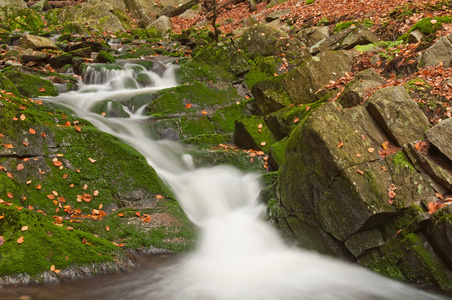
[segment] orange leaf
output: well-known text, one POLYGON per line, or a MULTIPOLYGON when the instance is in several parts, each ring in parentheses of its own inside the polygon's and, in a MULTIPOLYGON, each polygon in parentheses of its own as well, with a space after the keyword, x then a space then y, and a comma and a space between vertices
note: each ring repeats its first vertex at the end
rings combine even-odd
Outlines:
POLYGON ((79 126, 75 126, 76 131, 80 132, 81 130, 79 126))
POLYGON ((24 238, 22 235, 18 240, 17 238, 17 243, 20 244, 22 244, 24 242, 24 238))
POLYGON ((36 189, 40 190, 42 188, 41 185, 37 185, 36 188, 36 189))
POLYGON ((62 162, 57 160, 58 161, 55 161, 53 162, 54 166, 58 167, 62 166, 63 163, 62 162))
POLYGON ((135 212, 135 215, 139 217, 141 216, 140 212, 136 211, 138 212, 135 212))
POLYGON ((39 87, 39 92, 44 92, 45 90, 45 88, 41 87, 40 89, 39 87))
POLYGON ((0 236, 0 245, 1 247, 4 243, 4 241, 5 241, 3 236, 0 236))
POLYGON ((107 226, 105 227, 106 231, 110 231, 110 230, 109 226, 107 226))
POLYGON ((82 197, 83 201, 88 202, 90 202, 92 200, 92 196, 89 194, 83 194, 82 197))
POLYGON ((362 170, 358 169, 357 168, 357 173, 361 174, 362 176, 364 173, 362 170))
POLYGON ((29 132, 34 135, 36 132, 32 127, 31 129, 30 127, 29 132))
POLYGON ((27 117, 23 114, 22 115, 21 113, 20 118, 23 122, 26 118, 27 117))
POLYGON ((186 106, 187 109, 191 108, 192 104, 191 106, 191 103, 188 103, 186 106))
POLYGON ((390 192, 389 190, 389 196, 392 200, 396 195, 396 193, 395 192, 391 190, 390 192))
POLYGON ((295 123, 299 122, 299 118, 297 118, 294 120, 294 124, 295 123))
POLYGON ((13 198, 14 197, 12 193, 7 193, 7 195, 9 198, 13 198))
POLYGON ((205 111, 201 111, 202 114, 206 115, 208 113, 205 111))
POLYGON ((20 171, 24 169, 24 165, 21 163, 22 164, 18 164, 16 167, 18 171, 20 171))
POLYGON ((343 146, 343 144, 344 144, 341 140, 338 145, 339 148, 343 146))
POLYGON ((369 148, 367 149, 369 153, 373 153, 375 150, 375 148, 369 148))
POLYGON ((119 218, 120 217, 123 217, 124 215, 124 213, 118 213, 119 218))
POLYGON ((9 172, 7 172, 7 177, 12 178, 14 178, 13 174, 9 172))
POLYGON ((41 135, 44 139, 46 136, 47 135, 43 132, 41 132, 41 135))
POLYGON ((150 222, 151 221, 151 217, 149 216, 147 216, 144 220, 143 218, 143 222, 146 223, 150 222))

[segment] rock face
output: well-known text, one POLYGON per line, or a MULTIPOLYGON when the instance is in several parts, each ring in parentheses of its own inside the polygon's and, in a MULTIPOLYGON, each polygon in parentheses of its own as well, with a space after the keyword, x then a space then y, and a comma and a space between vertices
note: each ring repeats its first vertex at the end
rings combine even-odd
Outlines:
POLYGON ((26 8, 27 6, 26 2, 21 0, 0 0, 0 7, 6 7, 4 6, 15 7, 26 8))
POLYGON ((166 34, 172 30, 172 22, 170 18, 166 16, 161 16, 156 20, 149 24, 147 28, 149 29, 151 28, 155 28, 159 35, 162 36, 166 35, 166 34))

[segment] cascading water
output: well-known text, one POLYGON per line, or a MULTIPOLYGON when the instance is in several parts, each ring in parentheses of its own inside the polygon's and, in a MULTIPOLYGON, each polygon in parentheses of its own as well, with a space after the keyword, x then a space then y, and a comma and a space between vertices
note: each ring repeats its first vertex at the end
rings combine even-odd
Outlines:
MULTIPOLYGON (((264 207, 258 200, 260 185, 256 175, 243 173, 231 167, 222 166, 195 169, 189 155, 184 154, 181 147, 173 142, 152 140, 142 124, 148 117, 142 115, 142 109, 127 107, 129 118, 107 118, 91 112, 91 108, 97 103, 104 100, 117 101, 141 93, 146 93, 177 85, 170 65, 160 77, 132 64, 120 70, 91 69, 80 90, 46 100, 66 106, 80 117, 88 120, 98 128, 116 136, 140 151, 174 192, 178 200, 190 219, 202 229, 198 249, 193 253, 185 256, 178 262, 158 271, 125 280, 108 287, 108 299, 211 299, 215 300, 230 299, 320 299, 437 299, 441 298, 388 279, 366 269, 285 245, 272 227, 263 221, 264 207), (137 76, 145 72, 152 80, 152 86, 142 87, 136 82, 137 76)), ((106 290, 90 295, 95 299, 105 299, 106 290)))

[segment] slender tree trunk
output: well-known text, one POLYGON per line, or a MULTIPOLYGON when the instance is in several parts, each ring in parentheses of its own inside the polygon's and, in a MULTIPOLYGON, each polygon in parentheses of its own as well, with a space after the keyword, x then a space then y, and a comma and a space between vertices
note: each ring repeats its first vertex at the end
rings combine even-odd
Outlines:
POLYGON ((216 42, 218 43, 219 41, 219 36, 220 32, 217 26, 216 27, 217 11, 216 4, 216 0, 213 0, 213 12, 212 25, 214 29, 214 37, 216 42))

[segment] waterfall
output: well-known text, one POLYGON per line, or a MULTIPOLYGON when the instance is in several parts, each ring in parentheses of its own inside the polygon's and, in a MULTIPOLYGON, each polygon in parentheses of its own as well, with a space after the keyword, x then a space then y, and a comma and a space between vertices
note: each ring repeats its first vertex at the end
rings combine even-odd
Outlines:
POLYGON ((202 229, 197 251, 184 256, 176 263, 151 274, 115 285, 109 299, 209 299, 216 300, 245 299, 250 300, 275 299, 334 300, 341 299, 438 299, 442 298, 389 279, 362 267, 333 259, 300 249, 294 249, 286 246, 273 228, 263 220, 265 208, 258 198, 261 187, 257 175, 244 173, 231 167, 219 166, 208 168, 195 168, 190 156, 184 153, 182 147, 174 142, 152 140, 140 124, 149 117, 143 115, 143 108, 123 108, 129 114, 129 118, 107 118, 91 112, 93 106, 102 100, 118 101, 126 97, 175 86, 176 82, 172 68, 169 64, 161 76, 133 64, 112 70, 96 67, 89 68, 79 91, 66 93, 46 100, 68 107, 78 116, 89 121, 101 130, 116 136, 138 150, 156 170, 159 175, 173 191, 180 204, 191 220, 202 229), (136 79, 141 74, 147 74, 153 86, 142 86, 136 79))

